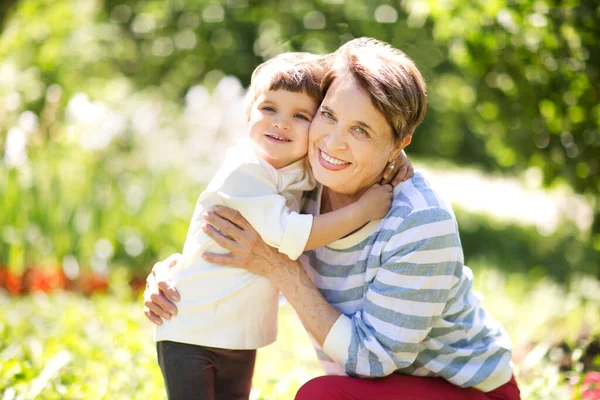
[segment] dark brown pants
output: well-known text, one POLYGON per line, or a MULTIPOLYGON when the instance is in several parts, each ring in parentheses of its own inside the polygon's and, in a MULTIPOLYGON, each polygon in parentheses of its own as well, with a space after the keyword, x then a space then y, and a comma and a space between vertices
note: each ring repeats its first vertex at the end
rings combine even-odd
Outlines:
POLYGON ((162 372, 169 400, 245 400, 249 398, 256 355, 256 350, 232 350, 207 347, 167 341, 159 341, 157 345, 158 362, 162 372))

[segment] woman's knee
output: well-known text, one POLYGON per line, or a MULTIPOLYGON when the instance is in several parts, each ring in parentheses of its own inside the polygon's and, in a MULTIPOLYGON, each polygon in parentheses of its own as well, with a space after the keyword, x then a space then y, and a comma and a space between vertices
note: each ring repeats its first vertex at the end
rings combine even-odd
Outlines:
POLYGON ((295 400, 335 399, 345 399, 344 391, 342 389, 343 384, 342 383, 344 377, 338 376, 321 376, 312 379, 304 384, 296 393, 295 400))

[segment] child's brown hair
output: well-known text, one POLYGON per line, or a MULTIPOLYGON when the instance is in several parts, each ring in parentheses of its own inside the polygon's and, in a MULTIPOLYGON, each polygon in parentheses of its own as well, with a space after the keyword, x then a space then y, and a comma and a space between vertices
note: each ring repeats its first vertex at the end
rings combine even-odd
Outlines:
POLYGON ((319 106, 323 98, 321 87, 321 82, 325 71, 323 57, 309 53, 301 52, 287 52, 279 55, 259 65, 253 72, 251 79, 251 83, 246 96, 246 111, 249 116, 252 105, 261 92, 272 90, 285 90, 296 93, 301 92, 305 93, 315 101, 319 106))

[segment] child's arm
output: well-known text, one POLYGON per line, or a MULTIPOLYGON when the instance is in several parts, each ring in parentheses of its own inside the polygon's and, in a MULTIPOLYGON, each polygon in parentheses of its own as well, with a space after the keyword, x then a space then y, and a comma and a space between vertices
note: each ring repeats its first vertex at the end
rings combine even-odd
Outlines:
MULTIPOLYGON (((299 204, 288 205, 288 199, 279 192, 276 184, 277 178, 273 172, 272 167, 268 167, 259 162, 252 161, 240 163, 215 177, 207 189, 210 193, 205 207, 198 207, 198 212, 194 211, 194 226, 203 234, 201 227, 205 222, 202 214, 210 210, 213 205, 220 204, 239 211, 260 235, 265 242, 294 260, 298 258, 302 253, 311 231, 313 216, 309 214, 298 214, 299 204)), ((312 188, 312 184, 307 180, 306 185, 307 190, 312 188)))
POLYGON ((392 186, 388 184, 384 185, 375 184, 364 193, 359 200, 338 210, 313 217, 313 221, 309 237, 304 250, 311 250, 325 246, 357 230, 370 221, 383 218, 389 211, 393 197, 392 186))
MULTIPOLYGON (((244 163, 213 179, 207 190, 211 192, 211 201, 207 204, 209 209, 215 203, 213 197, 217 195, 220 199, 219 203, 238 210, 258 232, 266 243, 277 248, 295 261, 305 249, 313 249, 324 246, 349 234, 374 219, 382 218, 389 211, 392 195, 392 187, 388 185, 375 185, 367 190, 357 202, 336 211, 315 217, 309 214, 300 214, 289 207, 285 197, 279 193, 269 169, 258 163, 244 163)), ((193 218, 194 231, 202 232, 199 228, 204 222, 202 215, 207 209, 198 206, 193 218)))

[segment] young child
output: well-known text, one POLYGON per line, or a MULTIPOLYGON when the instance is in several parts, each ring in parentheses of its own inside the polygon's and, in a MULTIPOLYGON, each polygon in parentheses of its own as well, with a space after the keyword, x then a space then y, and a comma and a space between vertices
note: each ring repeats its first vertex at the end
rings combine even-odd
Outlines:
POLYGON ((309 126, 322 100, 320 85, 323 67, 319 57, 305 53, 286 53, 261 64, 253 73, 248 98, 249 139, 228 150, 225 161, 197 202, 180 261, 171 271, 171 280, 181 295, 177 316, 156 327, 157 352, 169 399, 195 398, 202 399, 248 399, 257 348, 270 344, 276 339, 277 327, 278 289, 268 279, 237 268, 226 268, 208 263, 200 256, 205 251, 226 252, 202 231, 203 213, 215 205, 225 205, 238 210, 260 234, 265 241, 293 259, 297 259, 303 251, 322 247, 343 237, 372 220, 383 218, 391 206, 391 185, 374 186, 365 193, 358 202, 337 211, 317 216, 299 214, 302 192, 314 189, 315 183, 304 160, 307 153, 309 126))

